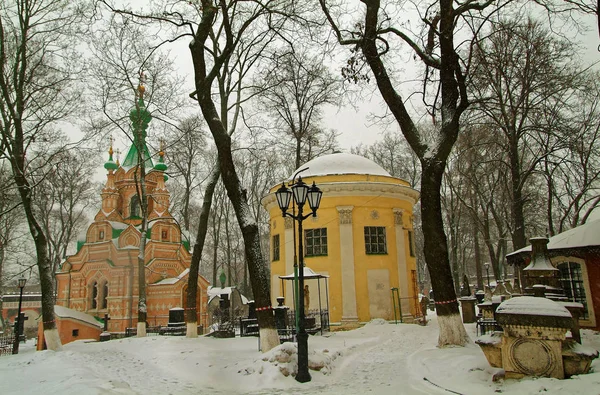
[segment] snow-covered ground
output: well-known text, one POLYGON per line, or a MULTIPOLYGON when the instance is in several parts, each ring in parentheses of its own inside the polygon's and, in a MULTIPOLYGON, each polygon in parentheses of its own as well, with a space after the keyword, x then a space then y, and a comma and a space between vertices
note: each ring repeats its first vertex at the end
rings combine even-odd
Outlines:
MULTIPOLYGON (((471 344, 466 347, 439 349, 435 347, 438 331, 436 316, 430 316, 431 320, 427 326, 388 323, 378 319, 359 329, 309 337, 310 364, 324 366, 320 371, 311 371, 312 381, 300 385, 291 375, 287 377, 280 372, 295 369, 295 344, 287 343, 265 354, 258 352, 257 338, 218 339, 205 337, 190 339, 183 337, 160 337, 132 338, 99 343, 77 342, 65 345, 63 352, 35 351, 31 340, 21 346, 19 355, 0 357, 0 394, 268 394, 453 394, 492 394, 496 393, 519 394, 600 394, 600 360, 593 361, 592 373, 565 380, 543 378, 492 382, 492 375, 499 370, 489 366, 478 346, 471 344)), ((583 330, 584 345, 600 349, 600 334, 583 330)), ((475 339, 475 325, 470 324, 466 327, 471 337, 475 339)))

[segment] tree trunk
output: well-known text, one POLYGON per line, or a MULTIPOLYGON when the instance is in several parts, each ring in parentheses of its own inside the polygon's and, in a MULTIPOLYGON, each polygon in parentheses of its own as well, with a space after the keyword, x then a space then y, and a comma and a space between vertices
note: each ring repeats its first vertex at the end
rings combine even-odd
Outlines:
MULTIPOLYGON (((474 243, 474 254, 476 271, 477 283, 477 290, 483 290, 483 278, 481 256, 480 247, 478 226, 474 225, 472 230, 474 243)), ((474 223, 476 224, 477 222, 475 219, 474 223)))
POLYGON ((265 352, 280 344, 272 311, 269 284, 269 275, 262 254, 260 243, 260 236, 256 222, 252 218, 250 207, 244 199, 241 185, 235 169, 231 149, 231 139, 219 119, 218 114, 211 99, 209 94, 199 96, 199 102, 204 116, 209 126, 219 153, 219 161, 222 179, 235 212, 244 239, 246 255, 248 259, 248 266, 252 288, 257 308, 257 316, 260 328, 260 342, 262 351, 265 352))
POLYGON ((441 206, 440 190, 445 164, 433 161, 422 161, 421 194, 421 204, 422 226, 424 238, 424 253, 435 297, 436 310, 440 329, 438 344, 441 347, 449 345, 463 345, 469 341, 459 313, 458 303, 453 283, 453 278, 450 266, 446 235, 444 231, 441 206))
POLYGON ((262 351, 267 351, 279 345, 279 339, 271 306, 269 271, 263 258, 260 243, 260 235, 258 227, 252 216, 252 212, 244 197, 243 189, 235 169, 231 146, 231 138, 227 131, 227 127, 219 115, 211 95, 211 87, 224 62, 228 61, 235 47, 235 41, 228 26, 225 30, 228 36, 222 54, 215 58, 211 70, 207 74, 207 65, 205 57, 205 44, 212 30, 212 26, 218 11, 210 1, 202 0, 202 17, 197 29, 194 39, 189 46, 193 62, 197 100, 200 106, 204 118, 208 125, 218 150, 220 171, 224 185, 235 212, 239 226, 243 236, 251 284, 257 308, 257 316, 260 329, 260 343, 262 351))
POLYGON ((21 122, 16 122, 15 125, 16 132, 13 147, 14 156, 10 158, 15 182, 19 192, 27 220, 30 232, 33 238, 36 250, 37 264, 39 273, 42 296, 41 302, 42 306, 43 328, 46 345, 49 350, 57 351, 62 350, 62 345, 56 325, 54 313, 54 291, 53 282, 52 263, 47 250, 48 246, 47 239, 39 222, 36 218, 33 211, 31 197, 32 192, 29 184, 25 176, 25 155, 23 149, 23 132, 21 122))
POLYGON ((197 306, 196 302, 198 293, 198 285, 199 269, 207 232, 209 216, 211 208, 214 192, 220 176, 218 163, 214 169, 205 190, 204 195, 203 202, 196 239, 193 251, 188 280, 186 322, 187 326, 186 337, 193 338, 198 337, 197 328, 197 306))

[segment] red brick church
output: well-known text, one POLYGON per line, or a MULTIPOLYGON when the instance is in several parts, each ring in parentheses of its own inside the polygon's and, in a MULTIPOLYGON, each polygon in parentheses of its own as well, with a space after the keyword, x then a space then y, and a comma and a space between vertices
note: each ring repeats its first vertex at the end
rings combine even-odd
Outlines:
MULTIPOLYGON (((102 204, 87 232, 84 240, 78 241, 77 252, 65 260, 56 276, 57 284, 57 305, 80 311, 99 318, 109 315, 108 331, 121 332, 137 326, 138 284, 138 266, 137 261, 141 236, 140 200, 136 191, 136 181, 140 175, 137 146, 132 144, 122 164, 113 160, 112 142, 108 160, 104 166, 107 170, 105 187, 101 191, 102 204)), ((165 185, 167 178, 163 151, 158 153, 158 162, 154 164, 145 142, 143 156, 146 167, 145 181, 148 198, 148 227, 145 254, 145 271, 147 302, 147 324, 151 326, 168 324, 169 309, 186 307, 186 296, 191 255, 189 241, 183 237, 179 225, 169 212, 170 194, 165 185)), ((208 281, 199 275, 197 305, 199 325, 206 327, 208 281)), ((150 113, 146 110, 143 99, 143 88, 140 93, 137 105, 131 112, 130 117, 142 116, 144 120, 144 131, 151 118, 150 113)))

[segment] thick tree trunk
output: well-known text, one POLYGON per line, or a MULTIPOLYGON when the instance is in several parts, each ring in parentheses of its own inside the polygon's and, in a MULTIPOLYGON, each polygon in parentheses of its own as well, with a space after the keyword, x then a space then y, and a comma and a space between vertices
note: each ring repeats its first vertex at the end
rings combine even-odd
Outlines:
POLYGON ((17 185, 27 220, 30 232, 34 241, 42 295, 42 312, 44 336, 48 350, 58 351, 62 349, 62 344, 57 330, 54 313, 54 294, 52 264, 48 251, 47 239, 38 220, 37 220, 33 211, 31 197, 32 192, 29 184, 25 176, 25 155, 23 149, 23 133, 21 124, 18 121, 15 125, 16 130, 13 148, 14 155, 11 159, 11 164, 13 172, 15 183, 17 185))
POLYGON ((262 256, 258 227, 252 216, 249 205, 244 199, 241 185, 235 169, 231 149, 231 140, 220 120, 217 112, 209 95, 202 95, 199 100, 204 117, 207 121, 219 153, 219 163, 223 181, 229 198, 232 204, 243 236, 251 283, 257 309, 257 316, 260 328, 260 342, 262 351, 267 351, 280 344, 272 311, 269 284, 269 274, 262 256))
POLYGON ((513 219, 513 226, 512 235, 513 249, 517 250, 526 246, 527 242, 525 232, 524 201, 522 193, 523 189, 523 179, 520 170, 520 156, 518 150, 518 141, 516 141, 516 132, 513 131, 509 136, 509 147, 512 196, 511 206, 513 219))
POLYGON ((208 221, 215 189, 220 177, 220 171, 217 163, 210 178, 205 190, 204 195, 203 202, 196 239, 193 251, 188 280, 187 304, 186 319, 187 326, 186 337, 192 338, 197 337, 197 304, 199 268, 206 237, 208 225, 208 221))
POLYGON ((245 200, 240 181, 235 169, 231 147, 231 138, 227 131, 227 127, 220 118, 211 95, 211 87, 224 62, 228 61, 235 48, 235 39, 228 27, 225 29, 227 38, 221 54, 215 58, 211 70, 207 73, 207 65, 205 57, 205 44, 212 30, 217 10, 211 2, 202 0, 202 17, 195 34, 194 40, 189 45, 194 67, 195 84, 197 99, 203 115, 213 136, 219 155, 219 163, 222 179, 235 212, 243 237, 251 284, 257 308, 257 316, 260 329, 260 342, 262 351, 267 351, 279 345, 279 340, 271 307, 270 286, 269 272, 261 251, 259 230, 248 204, 245 200))
POLYGON ((424 253, 435 297, 436 309, 439 321, 440 329, 438 344, 441 347, 449 345, 465 345, 469 340, 460 316, 457 299, 453 283, 453 277, 450 267, 447 239, 444 230, 441 206, 440 190, 445 164, 434 161, 422 161, 421 194, 421 204, 422 226, 424 237, 424 253))

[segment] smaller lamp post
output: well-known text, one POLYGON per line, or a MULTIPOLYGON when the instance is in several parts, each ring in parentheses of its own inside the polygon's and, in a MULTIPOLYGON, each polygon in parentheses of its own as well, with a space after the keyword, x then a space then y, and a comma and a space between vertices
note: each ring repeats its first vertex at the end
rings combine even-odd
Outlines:
POLYGON ((490 263, 486 262, 484 265, 486 271, 487 277, 487 282, 488 288, 490 288, 490 284, 489 269, 490 263))
POLYGON ((298 304, 299 318, 299 328, 297 336, 298 342, 298 372, 296 376, 296 380, 302 383, 310 381, 311 377, 308 368, 308 335, 306 331, 306 327, 304 307, 304 261, 303 242, 302 221, 311 216, 316 217, 316 212, 319 207, 322 195, 322 191, 313 183, 309 188, 299 176, 297 181, 291 185, 291 191, 283 184, 275 193, 277 201, 283 217, 290 217, 298 222, 298 228, 299 274, 298 278, 299 288, 298 304), (298 207, 298 214, 294 215, 287 212, 292 196, 298 207), (312 212, 303 216, 303 207, 307 200, 310 208, 312 212))
POLYGON ((21 312, 22 302, 23 290, 25 286, 27 280, 22 277, 18 279, 18 287, 20 288, 20 292, 18 308, 18 312, 17 316, 15 320, 15 336, 12 354, 18 354, 19 349, 20 335, 20 330, 22 325, 21 320, 21 312))

